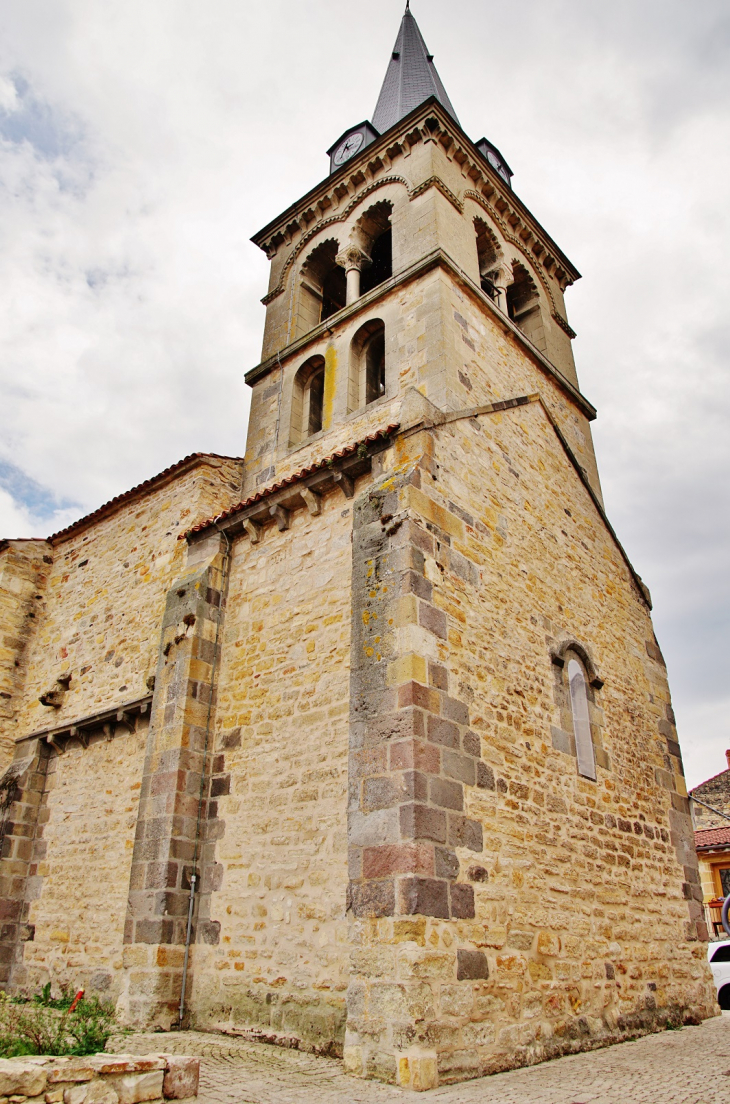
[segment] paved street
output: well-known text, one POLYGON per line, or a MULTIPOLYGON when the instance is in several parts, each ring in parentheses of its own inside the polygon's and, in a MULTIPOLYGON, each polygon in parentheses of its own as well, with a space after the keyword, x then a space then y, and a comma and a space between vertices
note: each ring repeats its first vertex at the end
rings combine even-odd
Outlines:
MULTIPOLYGON (((690 1027, 492 1077, 437 1089, 422 1098, 440 1104, 726 1104, 730 1099, 730 1013, 695 1027, 690 1027)), ((200 1104, 372 1104, 405 1099, 404 1090, 347 1077, 337 1060, 317 1058, 305 1053, 218 1035, 187 1032, 167 1034, 139 1034, 118 1040, 116 1048, 137 1053, 164 1051, 202 1056, 200 1104)))

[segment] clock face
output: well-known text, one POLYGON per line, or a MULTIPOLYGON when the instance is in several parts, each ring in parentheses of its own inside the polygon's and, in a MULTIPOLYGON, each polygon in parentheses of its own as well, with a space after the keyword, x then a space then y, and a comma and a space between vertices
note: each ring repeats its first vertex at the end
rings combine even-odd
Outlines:
POLYGON ((353 156, 359 150, 362 145, 364 140, 363 132, 359 131, 348 136, 340 145, 335 152, 333 158, 334 165, 339 165, 343 164, 353 156))

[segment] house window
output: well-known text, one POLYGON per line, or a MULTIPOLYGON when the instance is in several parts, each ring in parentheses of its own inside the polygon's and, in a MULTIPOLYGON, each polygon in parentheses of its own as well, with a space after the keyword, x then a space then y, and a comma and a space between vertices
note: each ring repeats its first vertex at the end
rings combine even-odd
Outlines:
POLYGON ((571 708, 578 767, 578 774, 596 781, 596 772, 595 757, 591 732, 586 681, 582 666, 576 659, 570 659, 567 666, 571 708))
POLYGON ((720 894, 723 898, 730 894, 730 867, 718 867, 716 870, 720 888, 720 894))

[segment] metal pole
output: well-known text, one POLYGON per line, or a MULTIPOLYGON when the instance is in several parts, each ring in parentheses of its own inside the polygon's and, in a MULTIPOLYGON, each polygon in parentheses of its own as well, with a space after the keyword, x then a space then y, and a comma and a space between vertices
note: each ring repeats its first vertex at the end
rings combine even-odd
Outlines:
POLYGON ((189 956, 191 937, 194 903, 195 886, 197 881, 197 874, 191 873, 191 882, 187 923, 182 982, 180 1003, 179 1010, 179 1024, 182 1025, 184 1013, 184 1007, 189 956))

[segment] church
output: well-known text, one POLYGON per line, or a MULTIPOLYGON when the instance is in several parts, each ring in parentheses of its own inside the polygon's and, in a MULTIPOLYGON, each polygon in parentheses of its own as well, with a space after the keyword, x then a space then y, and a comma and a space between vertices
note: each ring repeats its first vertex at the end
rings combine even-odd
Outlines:
POLYGON ((2 816, 0 984, 9 992, 67 984, 112 999, 126 1024, 229 1032, 341 1058, 351 1074, 422 1090, 700 1020, 718 1013, 706 953, 700 878, 665 665, 652 628, 650 596, 605 515, 591 435, 595 409, 579 387, 564 296, 580 274, 512 188, 512 169, 490 140, 467 137, 407 5, 372 119, 353 125, 329 147, 329 175, 252 238, 271 261, 262 356, 245 375, 253 396, 244 458, 195 453, 45 540, 0 540, 0 812, 2 816))

